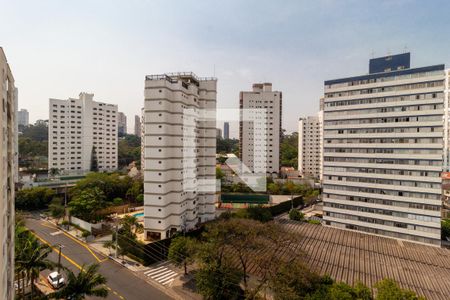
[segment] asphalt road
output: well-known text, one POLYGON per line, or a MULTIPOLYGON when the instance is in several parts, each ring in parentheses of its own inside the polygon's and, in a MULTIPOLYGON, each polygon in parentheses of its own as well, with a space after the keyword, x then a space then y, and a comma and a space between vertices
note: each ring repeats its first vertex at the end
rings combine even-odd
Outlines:
MULTIPOLYGON (((160 300, 173 299, 165 294, 159 289, 154 287, 144 280, 136 276, 133 272, 91 249, 84 244, 58 230, 54 225, 43 220, 28 218, 26 220, 26 226, 35 233, 40 240, 52 246, 62 244, 61 264, 74 271, 78 271, 83 264, 100 263, 100 268, 99 272, 107 278, 107 286, 109 293, 107 299, 122 300, 140 300, 149 299, 160 300)), ((55 247, 49 258, 57 263, 58 257, 58 247, 55 247)), ((48 271, 43 274, 47 277, 48 271)))

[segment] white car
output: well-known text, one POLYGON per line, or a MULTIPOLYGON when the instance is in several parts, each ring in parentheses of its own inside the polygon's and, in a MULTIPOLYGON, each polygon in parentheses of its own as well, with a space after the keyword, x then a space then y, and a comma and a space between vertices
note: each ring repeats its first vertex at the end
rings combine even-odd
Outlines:
POLYGON ((47 276, 48 283, 49 282, 54 289, 57 289, 61 287, 65 284, 65 280, 63 276, 59 273, 56 271, 55 271, 51 273, 47 276))

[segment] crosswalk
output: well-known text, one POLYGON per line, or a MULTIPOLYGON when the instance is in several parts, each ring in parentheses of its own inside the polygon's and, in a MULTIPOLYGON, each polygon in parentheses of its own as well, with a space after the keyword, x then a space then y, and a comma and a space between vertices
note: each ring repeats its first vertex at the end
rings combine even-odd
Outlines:
POLYGON ((169 264, 167 263, 163 263, 158 265, 157 265, 144 271, 144 275, 165 286, 170 286, 178 275, 178 273, 169 268, 169 264))

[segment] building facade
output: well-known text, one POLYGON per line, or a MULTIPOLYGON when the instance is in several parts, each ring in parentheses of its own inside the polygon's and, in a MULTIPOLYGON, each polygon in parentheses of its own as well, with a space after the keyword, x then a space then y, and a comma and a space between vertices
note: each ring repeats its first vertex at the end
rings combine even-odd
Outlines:
POLYGON ((122 112, 118 112, 118 135, 120 136, 124 136, 126 133, 127 135, 127 119, 126 115, 122 112))
POLYGON ((225 139, 229 139, 229 122, 224 122, 223 137, 225 139))
POLYGON ((29 112, 25 109, 20 109, 17 113, 17 122, 19 126, 28 126, 29 124, 29 112))
POLYGON ((445 91, 446 74, 443 64, 418 68, 410 68, 410 53, 396 55, 370 59, 369 75, 325 81, 323 140, 323 184, 324 220, 327 225, 424 243, 440 245, 441 229, 441 172, 448 167, 448 130, 444 130, 444 117, 448 116, 448 95, 445 91))
POLYGON ((278 91, 272 91, 272 83, 253 84, 253 91, 244 91, 240 92, 240 106, 241 112, 239 130, 239 145, 240 157, 243 164, 249 168, 252 173, 278 174, 280 170, 280 141, 282 132, 281 128, 282 120, 282 92, 278 91), (247 112, 247 110, 253 110, 260 111, 263 113, 255 112, 247 112))
POLYGON ((140 134, 141 142, 141 172, 144 168, 145 160, 145 109, 143 108, 142 107, 141 112, 140 124, 141 130, 140 134))
POLYGON ((117 105, 94 101, 94 94, 80 93, 79 98, 70 98, 67 100, 49 99, 49 147, 48 164, 49 170, 54 168, 65 174, 85 173, 91 170, 108 171, 116 170, 118 166, 118 138, 117 105))
POLYGON ((216 137, 220 139, 222 139, 222 130, 220 128, 216 128, 216 137))
POLYGON ((141 134, 141 118, 137 115, 135 115, 134 132, 135 135, 137 136, 141 136, 142 132, 141 134))
POLYGON ((308 116, 299 120, 298 143, 298 167, 299 175, 312 178, 318 179, 320 178, 321 162, 321 125, 319 116, 308 116))
POLYGON ((3 48, 0 47, 0 95, 2 99, 2 109, 0 113, 0 123, 1 127, 0 144, 1 146, 0 151, 2 159, 0 161, 0 240, 2 244, 2 250, 0 253, 0 298, 10 300, 14 299, 15 294, 14 281, 14 229, 15 223, 14 219, 15 209, 14 211, 15 183, 17 167, 16 165, 17 159, 17 123, 16 119, 17 95, 17 90, 14 85, 14 79, 4 53, 3 48))
POLYGON ((144 143, 145 147, 144 160, 144 222, 145 238, 149 240, 157 240, 169 237, 176 231, 193 229, 197 224, 215 218, 215 161, 216 139, 216 121, 215 117, 217 78, 199 78, 192 73, 175 73, 169 74, 146 76, 145 85, 145 108, 144 118, 145 132, 144 143))

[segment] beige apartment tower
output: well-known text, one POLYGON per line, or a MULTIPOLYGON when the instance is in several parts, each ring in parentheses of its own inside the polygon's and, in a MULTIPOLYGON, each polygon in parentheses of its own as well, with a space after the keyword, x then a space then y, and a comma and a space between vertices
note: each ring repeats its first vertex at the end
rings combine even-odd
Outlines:
POLYGON ((150 240, 164 239, 171 236, 174 232, 193 229, 200 223, 213 219, 215 215, 215 162, 216 140, 216 120, 215 116, 217 79, 213 78, 200 78, 192 73, 173 73, 167 74, 146 76, 145 85, 144 130, 144 219, 145 239, 150 240))
POLYGON ((49 135, 48 164, 49 170, 55 168, 61 173, 66 174, 82 174, 92 170, 94 160, 96 162, 98 171, 112 171, 117 169, 118 165, 118 109, 116 105, 93 101, 94 94, 80 93, 79 98, 70 98, 67 100, 49 99, 49 135))
POLYGON ((299 120, 298 145, 298 166, 299 174, 306 178, 320 179, 321 161, 321 119, 319 115, 317 116, 308 116, 299 120))
POLYGON ((16 120, 17 98, 17 90, 14 85, 14 80, 3 49, 0 46, 0 93, 2 100, 2 109, 0 113, 0 123, 1 127, 0 144, 1 146, 0 151, 2 159, 0 161, 0 229, 0 241, 2 245, 2 250, 0 253, 0 298, 10 300, 14 299, 15 290, 14 285, 14 208, 15 187, 17 154, 17 125, 16 120))
POLYGON ((240 157, 243 164, 249 168, 250 172, 255 173, 264 173, 270 175, 278 175, 280 168, 280 142, 282 131, 281 125, 282 123, 282 92, 278 91, 272 91, 272 83, 258 83, 253 85, 252 91, 240 91, 240 108, 241 112, 239 130, 239 143, 240 157), (254 116, 255 120, 248 120, 244 115, 254 116), (264 113, 246 113, 251 110, 261 111, 264 113), (255 123, 260 125, 255 127, 255 123))

